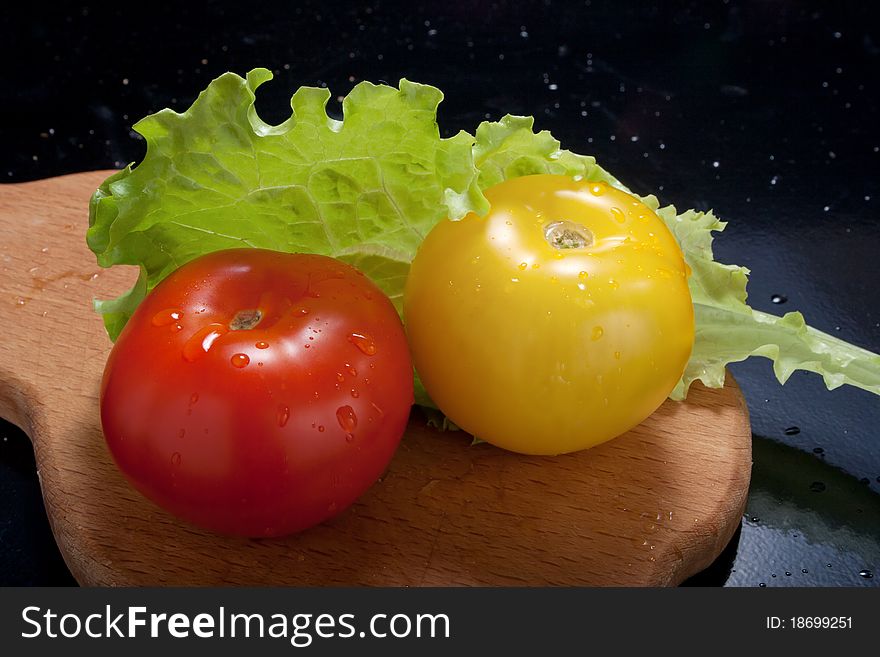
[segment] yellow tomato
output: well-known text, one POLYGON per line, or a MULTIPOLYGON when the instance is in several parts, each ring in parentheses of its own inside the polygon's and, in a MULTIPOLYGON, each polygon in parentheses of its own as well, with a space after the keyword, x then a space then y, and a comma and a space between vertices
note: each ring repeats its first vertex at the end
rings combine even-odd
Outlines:
POLYGON ((693 308, 687 284, 688 269, 676 241, 661 219, 638 199, 605 184, 550 174, 514 178, 485 191, 492 209, 484 218, 471 213, 459 221, 443 221, 425 238, 412 265, 405 292, 404 316, 414 364, 430 397, 453 422, 479 438, 506 449, 529 454, 561 454, 587 448, 617 436, 641 422, 665 400, 682 374, 695 339, 693 308))

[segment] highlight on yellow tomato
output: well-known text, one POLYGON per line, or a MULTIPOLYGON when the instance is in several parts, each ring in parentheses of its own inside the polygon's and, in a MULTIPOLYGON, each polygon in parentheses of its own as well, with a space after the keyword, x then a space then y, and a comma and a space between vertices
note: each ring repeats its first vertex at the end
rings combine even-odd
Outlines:
POLYGON ((521 453, 551 455, 581 450, 618 436, 643 421, 665 400, 684 371, 694 340, 694 313, 687 283, 689 271, 676 241, 661 219, 637 198, 600 182, 578 181, 564 175, 535 175, 510 179, 484 192, 492 207, 484 218, 471 213, 459 221, 442 220, 425 238, 412 264, 404 296, 404 317, 414 365, 430 397, 453 422, 482 440, 521 453))

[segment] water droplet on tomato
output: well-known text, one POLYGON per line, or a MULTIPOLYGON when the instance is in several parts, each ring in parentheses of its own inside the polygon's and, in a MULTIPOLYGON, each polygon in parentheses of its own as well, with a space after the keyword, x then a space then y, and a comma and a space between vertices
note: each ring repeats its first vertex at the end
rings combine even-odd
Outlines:
POLYGON ((586 290, 586 285, 583 283, 578 283, 577 285, 578 289, 582 291, 586 290))
POLYGON ((522 270, 526 270, 528 266, 528 263, 526 262, 521 262, 518 266, 519 269, 522 270))
POLYGON ((375 410, 377 414, 380 418, 384 416, 384 411, 376 404, 371 402, 371 407, 375 410))
POLYGON ((184 438, 186 432, 184 428, 181 428, 178 433, 178 438, 184 438))
POLYGON ((317 428, 319 432, 323 432, 325 431, 325 427, 323 425, 319 425, 317 428))
POLYGON ((206 354, 210 349, 216 339, 228 332, 228 327, 218 323, 213 323, 199 329, 196 333, 187 340, 183 347, 182 354, 184 359, 190 362, 193 362, 206 354))
POLYGON ((177 466, 180 465, 181 461, 181 454, 178 452, 174 452, 171 457, 171 461, 173 465, 177 466))
POLYGON ((181 330, 184 328, 183 325, 179 324, 176 324, 173 329, 176 332, 181 330))
POLYGON ((199 394, 194 392, 191 396, 189 401, 190 405, 193 405, 198 402, 199 398, 199 394))
POLYGON ((353 333, 348 337, 348 341, 355 345, 357 348, 365 354, 371 356, 375 354, 377 350, 376 346, 371 336, 361 333, 353 333))
POLYGON ((614 358, 617 360, 619 360, 621 356, 620 352, 619 351, 615 351, 614 354, 614 358))
POLYGON ((165 326, 177 322, 182 317, 183 313, 180 309, 174 308, 167 308, 156 313, 153 317, 151 322, 153 326, 165 326))
POLYGON ((584 271, 580 271, 577 277, 581 280, 586 280, 588 277, 588 272, 584 271))
POLYGON ((619 283, 614 279, 609 279, 608 284, 609 282, 609 287, 614 290, 618 289, 619 287, 619 283))
POLYGON ((255 343, 255 347, 259 349, 266 349, 270 346, 267 342, 263 341, 259 341, 255 343))
POLYGON ((589 191, 592 195, 596 196, 600 196, 604 194, 606 190, 606 185, 602 182, 593 184, 589 187, 589 191))
POLYGON ((351 365, 349 363, 345 363, 345 368, 347 368, 348 373, 353 377, 357 377, 357 372, 355 368, 351 365))
POLYGON ((592 330, 591 335, 591 339, 594 341, 598 340, 603 337, 604 333, 604 329, 600 326, 595 326, 592 330))
POLYGON ((336 380, 340 383, 344 382, 344 375, 340 372, 339 371, 336 375, 336 380))
POLYGON ((234 367, 239 368, 244 368, 249 364, 250 360, 246 354, 242 353, 235 353, 231 358, 231 363, 234 367))
POLYGON ((354 409, 350 406, 346 405, 338 408, 336 412, 337 419, 340 426, 346 433, 352 433, 357 426, 357 418, 354 409))
POLYGON ((283 427, 288 423, 290 416, 290 411, 288 406, 284 405, 280 405, 278 408, 278 412, 277 419, 279 427, 283 427))
POLYGON ((610 213, 613 219, 619 223, 625 223, 626 217, 624 213, 621 209, 613 206, 610 210, 610 213))
POLYGON ((352 398, 357 398, 359 397, 359 393, 356 389, 352 388, 350 392, 352 398))

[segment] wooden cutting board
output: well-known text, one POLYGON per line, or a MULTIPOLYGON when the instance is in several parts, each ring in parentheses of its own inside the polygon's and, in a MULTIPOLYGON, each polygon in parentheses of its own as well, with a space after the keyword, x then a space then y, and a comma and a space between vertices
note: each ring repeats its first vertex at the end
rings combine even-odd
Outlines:
POLYGON ((99 425, 98 388, 110 343, 90 303, 94 297, 114 297, 133 283, 136 272, 128 267, 102 271, 85 245, 89 195, 109 173, 105 170, 0 187, 0 320, 5 331, 0 345, 0 415, 23 427, 33 442, 47 513, 58 544, 72 573, 82 585, 380 585, 403 586, 488 585, 674 585, 711 564, 733 535, 744 508, 751 470, 751 437, 746 404, 732 377, 721 391, 695 386, 686 403, 666 402, 654 415, 629 433, 594 449, 561 457, 523 457, 483 444, 471 447, 469 437, 460 432, 439 433, 428 428, 417 410, 387 474, 350 509, 329 522, 290 538, 250 540, 221 537, 181 523, 140 496, 119 474, 106 448, 99 425))

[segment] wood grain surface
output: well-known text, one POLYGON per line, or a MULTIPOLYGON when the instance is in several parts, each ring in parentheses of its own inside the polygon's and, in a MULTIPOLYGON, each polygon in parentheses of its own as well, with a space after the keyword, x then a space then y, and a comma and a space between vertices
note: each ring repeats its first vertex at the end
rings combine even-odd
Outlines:
POLYGON ((0 349, 0 415, 21 426, 33 441, 46 508, 59 547, 74 576, 83 585, 388 585, 397 586, 498 585, 674 585, 707 566, 717 557, 738 526, 746 499, 751 467, 751 437, 746 405, 732 377, 722 390, 709 390, 697 385, 685 403, 667 402, 636 430, 591 450, 556 458, 515 456, 485 444, 469 447, 470 438, 461 432, 439 433, 427 428, 418 410, 387 473, 355 505, 333 521, 285 539, 253 540, 222 537, 182 524, 140 496, 121 476, 107 452, 99 424, 98 385, 110 344, 90 300, 118 295, 135 280, 133 269, 100 270, 85 244, 89 195, 110 172, 93 172, 0 187, 0 319, 4 328, 0 349))

